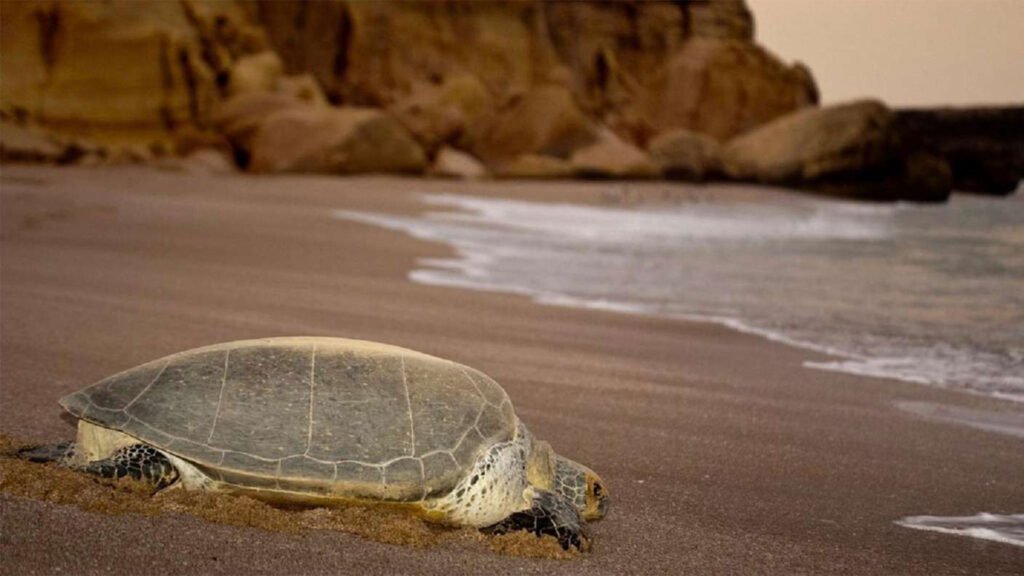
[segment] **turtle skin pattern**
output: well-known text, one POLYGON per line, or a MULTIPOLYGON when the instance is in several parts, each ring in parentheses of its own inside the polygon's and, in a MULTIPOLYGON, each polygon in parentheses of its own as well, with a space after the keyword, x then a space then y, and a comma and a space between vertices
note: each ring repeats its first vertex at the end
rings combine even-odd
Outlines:
POLYGON ((120 448, 109 458, 90 462, 81 468, 85 471, 105 478, 120 479, 127 477, 151 484, 157 489, 161 489, 177 481, 178 473, 168 458, 149 445, 139 443, 120 448))

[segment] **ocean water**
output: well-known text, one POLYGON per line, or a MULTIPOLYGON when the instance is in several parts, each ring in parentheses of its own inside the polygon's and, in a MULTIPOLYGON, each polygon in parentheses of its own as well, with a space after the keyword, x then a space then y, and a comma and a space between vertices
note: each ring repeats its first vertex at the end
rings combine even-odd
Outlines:
POLYGON ((452 246, 455 258, 423 259, 409 277, 421 283, 526 294, 543 303, 710 321, 786 343, 831 354, 832 360, 806 363, 807 367, 898 379, 1024 402, 1024 202, 1020 194, 1007 199, 961 196, 944 205, 865 204, 800 197, 772 203, 710 202, 649 206, 585 206, 449 195, 423 195, 431 209, 416 218, 350 211, 335 211, 335 217, 373 224, 452 246))

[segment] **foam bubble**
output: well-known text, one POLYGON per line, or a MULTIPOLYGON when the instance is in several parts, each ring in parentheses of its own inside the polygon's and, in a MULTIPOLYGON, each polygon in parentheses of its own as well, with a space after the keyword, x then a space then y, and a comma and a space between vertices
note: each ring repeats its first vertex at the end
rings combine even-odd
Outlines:
POLYGON ((1013 410, 996 410, 977 408, 969 408, 960 406, 916 401, 898 401, 894 403, 897 408, 926 419, 965 425, 981 430, 1013 436, 1024 439, 1024 412, 1013 410))

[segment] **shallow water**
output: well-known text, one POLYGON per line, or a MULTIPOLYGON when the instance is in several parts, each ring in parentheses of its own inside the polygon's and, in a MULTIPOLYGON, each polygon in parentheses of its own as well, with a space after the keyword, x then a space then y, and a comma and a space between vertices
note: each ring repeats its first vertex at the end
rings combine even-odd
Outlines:
POLYGON ((414 218, 338 210, 335 217, 370 223, 453 246, 458 257, 447 259, 423 259, 410 276, 416 282, 527 294, 542 303, 604 309, 711 321, 836 356, 833 361, 806 364, 810 367, 886 377, 1024 401, 1024 203, 1019 194, 1009 199, 957 196, 946 205, 871 205, 800 197, 779 203, 710 203, 625 207, 600 207, 446 195, 422 197, 436 209, 414 218))

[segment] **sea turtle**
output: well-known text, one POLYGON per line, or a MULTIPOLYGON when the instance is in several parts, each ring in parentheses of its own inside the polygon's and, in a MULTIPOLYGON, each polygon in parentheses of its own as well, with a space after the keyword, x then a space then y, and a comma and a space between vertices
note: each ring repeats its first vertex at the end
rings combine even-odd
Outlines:
POLYGON ((428 520, 501 532, 524 530, 555 536, 563 547, 589 548, 590 539, 585 521, 603 518, 609 502, 601 479, 589 468, 554 453, 548 443, 535 439, 516 415, 505 391, 492 378, 464 365, 395 346, 340 338, 296 337, 229 342, 181 352, 124 371, 62 398, 59 403, 78 420, 77 442, 30 449, 22 455, 36 461, 51 461, 106 477, 130 477, 162 487, 231 492, 283 503, 317 505, 350 502, 384 502, 408 505, 428 520))

